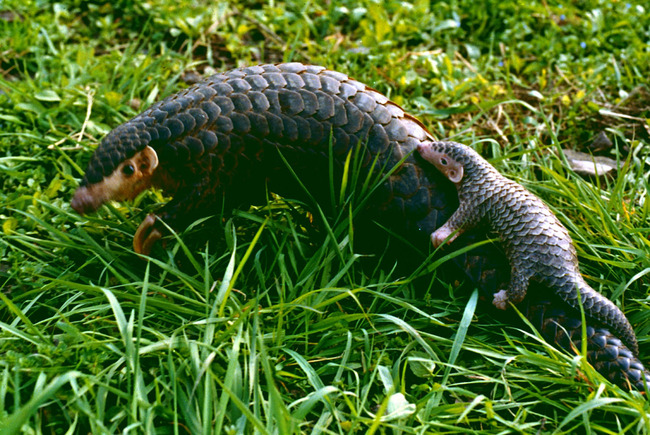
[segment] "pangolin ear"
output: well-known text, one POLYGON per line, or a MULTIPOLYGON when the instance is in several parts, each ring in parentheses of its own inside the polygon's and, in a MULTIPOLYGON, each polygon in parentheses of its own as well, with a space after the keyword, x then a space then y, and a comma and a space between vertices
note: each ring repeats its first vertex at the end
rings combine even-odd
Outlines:
POLYGON ((153 172, 157 167, 159 163, 158 159, 157 154, 153 148, 148 145, 142 152, 142 158, 148 162, 147 168, 143 171, 149 174, 153 173, 153 172))
POLYGON ((457 184, 458 183, 462 180, 464 173, 464 167, 459 165, 457 168, 453 169, 448 172, 448 177, 450 181, 457 184))

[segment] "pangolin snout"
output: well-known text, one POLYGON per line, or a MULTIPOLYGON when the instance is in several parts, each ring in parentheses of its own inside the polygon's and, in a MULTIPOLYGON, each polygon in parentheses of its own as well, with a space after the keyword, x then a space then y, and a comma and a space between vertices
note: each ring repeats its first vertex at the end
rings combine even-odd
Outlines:
POLYGON ((71 201, 71 206, 75 211, 81 215, 83 215, 87 213, 96 211, 101 205, 103 201, 96 196, 92 194, 89 188, 85 186, 82 186, 77 189, 71 201))
POLYGON ((428 156, 431 156, 434 151, 430 143, 426 142, 427 143, 420 143, 417 145, 417 149, 420 154, 423 158, 427 159, 428 156))

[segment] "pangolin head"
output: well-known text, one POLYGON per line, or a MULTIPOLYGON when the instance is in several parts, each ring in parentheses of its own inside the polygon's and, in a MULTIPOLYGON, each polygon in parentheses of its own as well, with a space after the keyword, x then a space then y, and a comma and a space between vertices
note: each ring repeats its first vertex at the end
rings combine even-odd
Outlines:
POLYGON ((109 200, 117 200, 132 199, 151 185, 151 177, 159 162, 156 152, 149 145, 148 135, 144 129, 137 130, 139 126, 132 123, 126 123, 111 131, 103 140, 91 158, 80 186, 76 191, 71 201, 72 208, 80 214, 96 211, 102 204, 109 200))

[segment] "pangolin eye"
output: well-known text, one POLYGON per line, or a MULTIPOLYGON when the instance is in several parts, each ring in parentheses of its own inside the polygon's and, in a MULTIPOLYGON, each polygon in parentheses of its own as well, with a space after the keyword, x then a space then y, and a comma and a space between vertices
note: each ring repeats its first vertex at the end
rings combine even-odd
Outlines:
POLYGON ((131 164, 126 164, 122 169, 123 174, 127 176, 131 176, 135 171, 135 169, 133 165, 131 164))

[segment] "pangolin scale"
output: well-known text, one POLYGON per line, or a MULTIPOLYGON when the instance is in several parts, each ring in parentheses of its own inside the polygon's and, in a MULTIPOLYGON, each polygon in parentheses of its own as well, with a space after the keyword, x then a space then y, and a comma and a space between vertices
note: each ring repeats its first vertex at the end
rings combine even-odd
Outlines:
MULTIPOLYGON (((435 140, 420 122, 381 94, 344 74, 316 66, 290 63, 239 68, 210 77, 155 104, 131 120, 115 128, 104 138, 92 157, 80 186, 70 204, 81 214, 93 211, 106 201, 132 198, 150 186, 162 188, 174 198, 157 214, 148 216, 139 227, 134 239, 134 250, 146 254, 165 230, 160 220, 179 230, 198 218, 213 214, 225 201, 232 206, 245 205, 262 198, 266 182, 280 194, 296 192, 295 183, 286 166, 285 158, 311 190, 324 189, 330 158, 340 170, 349 151, 358 145, 364 149, 362 170, 387 176, 368 203, 372 216, 413 240, 423 240, 449 218, 459 204, 455 188, 442 174, 421 160, 414 149, 435 140)), ((590 319, 587 326, 588 358, 594 367, 615 383, 643 389, 650 376, 639 360, 607 327, 590 319)), ((527 298, 525 312, 547 339, 569 350, 581 340, 580 314, 570 307, 543 299, 527 298)), ((509 273, 497 259, 498 247, 492 246, 457 259, 470 278, 489 296, 500 282, 508 281, 509 273)), ((466 242, 482 235, 478 233, 464 236, 466 242)))

